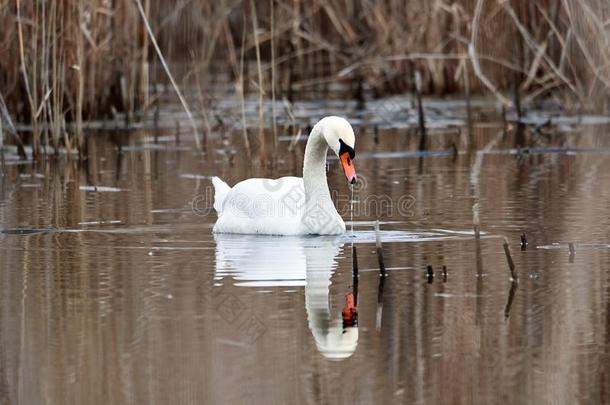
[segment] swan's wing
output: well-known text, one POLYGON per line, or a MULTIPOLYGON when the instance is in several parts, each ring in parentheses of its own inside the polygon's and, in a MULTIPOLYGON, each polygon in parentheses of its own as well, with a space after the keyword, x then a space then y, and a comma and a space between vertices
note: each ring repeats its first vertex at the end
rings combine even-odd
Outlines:
POLYGON ((233 233, 291 235, 297 235, 306 233, 301 222, 305 201, 304 187, 302 178, 292 177, 283 177, 278 179, 272 179, 254 178, 243 181, 235 185, 228 193, 223 203, 221 216, 214 227, 214 232, 233 233))

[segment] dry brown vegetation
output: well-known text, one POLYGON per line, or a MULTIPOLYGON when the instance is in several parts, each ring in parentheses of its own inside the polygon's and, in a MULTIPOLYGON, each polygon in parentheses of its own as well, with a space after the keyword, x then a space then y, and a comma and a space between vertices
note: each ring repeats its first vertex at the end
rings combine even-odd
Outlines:
POLYGON ((492 94, 507 106, 553 97, 574 110, 605 110, 610 82, 610 3, 604 0, 459 0, 364 1, 330 0, 263 0, 259 1, 225 0, 217 2, 186 0, 171 2, 156 0, 54 0, 42 1, 0 0, 0 92, 14 121, 32 124, 27 136, 39 156, 44 146, 81 149, 83 121, 121 114, 128 122, 150 106, 156 95, 148 95, 151 83, 166 82, 166 75, 156 68, 158 59, 137 8, 139 2, 172 69, 182 71, 183 85, 196 82, 203 110, 210 78, 227 73, 237 92, 255 91, 262 98, 297 98, 315 94, 327 97, 332 84, 341 83, 349 91, 339 95, 360 98, 367 92, 374 96, 412 91, 415 71, 421 71, 425 93, 441 95, 467 91, 492 94))
POLYGON ((0 53, 4 56, 0 61, 0 91, 4 96, 13 120, 32 124, 31 139, 35 155, 40 155, 43 145, 57 147, 62 144, 69 148, 78 148, 82 143, 82 122, 86 120, 112 115, 118 111, 133 112, 141 106, 148 88, 147 73, 148 53, 144 51, 148 45, 136 8, 128 1, 111 2, 106 0, 44 1, 1 0, 0 6, 0 53), (75 124, 68 129, 66 122, 75 124))

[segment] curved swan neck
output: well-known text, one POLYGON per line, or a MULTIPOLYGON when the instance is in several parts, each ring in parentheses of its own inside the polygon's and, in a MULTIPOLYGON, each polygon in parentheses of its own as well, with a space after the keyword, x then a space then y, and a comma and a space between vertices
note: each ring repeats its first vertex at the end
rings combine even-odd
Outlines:
POLYGON ((328 146, 323 134, 323 126, 315 125, 309 137, 305 150, 303 172, 303 178, 306 197, 315 194, 318 196, 325 195, 330 196, 326 175, 326 158, 328 146))

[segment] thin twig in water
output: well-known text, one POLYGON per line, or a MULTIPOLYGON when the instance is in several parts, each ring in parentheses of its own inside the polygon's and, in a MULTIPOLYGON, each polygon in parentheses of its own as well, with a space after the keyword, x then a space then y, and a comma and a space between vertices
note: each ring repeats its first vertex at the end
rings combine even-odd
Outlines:
POLYGON ((518 281, 518 276, 516 272, 515 267, 510 251, 508 240, 507 238, 504 238, 503 246, 504 250, 506 256, 510 271, 511 277, 514 282, 518 281))
POLYGON ((518 284, 517 280, 516 282, 514 279, 511 283, 511 287, 510 288, 506 306, 505 307, 504 314, 505 320, 508 320, 510 314, 510 310, 517 290, 518 284))

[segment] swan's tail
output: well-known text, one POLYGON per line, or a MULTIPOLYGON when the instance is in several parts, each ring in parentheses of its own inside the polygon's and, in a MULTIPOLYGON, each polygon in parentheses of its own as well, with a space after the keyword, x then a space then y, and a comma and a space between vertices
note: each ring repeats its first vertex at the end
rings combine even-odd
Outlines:
POLYGON ((212 180, 215 190, 214 204, 214 208, 219 214, 222 210, 222 206, 227 195, 231 189, 229 185, 223 181, 218 177, 214 176, 212 180))

